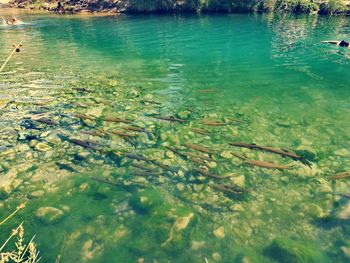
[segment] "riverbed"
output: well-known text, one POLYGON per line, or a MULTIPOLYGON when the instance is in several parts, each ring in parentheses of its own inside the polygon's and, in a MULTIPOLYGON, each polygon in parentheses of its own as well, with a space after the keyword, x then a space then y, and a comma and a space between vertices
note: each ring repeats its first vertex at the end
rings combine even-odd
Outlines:
MULTIPOLYGON (((329 39, 346 40, 350 32, 350 20, 346 17, 255 15, 127 15, 99 17, 87 16, 60 16, 21 12, 17 15, 25 24, 0 27, 0 64, 4 62, 16 44, 22 41, 20 52, 14 54, 0 75, 0 221, 15 210, 20 203, 27 206, 0 227, 0 244, 22 221, 27 241, 34 235, 43 262, 162 262, 348 262, 350 255, 349 201, 350 179, 333 176, 350 172, 350 88, 350 50, 320 43, 329 39)), ((8 15, 0 10, 0 16, 8 15)))

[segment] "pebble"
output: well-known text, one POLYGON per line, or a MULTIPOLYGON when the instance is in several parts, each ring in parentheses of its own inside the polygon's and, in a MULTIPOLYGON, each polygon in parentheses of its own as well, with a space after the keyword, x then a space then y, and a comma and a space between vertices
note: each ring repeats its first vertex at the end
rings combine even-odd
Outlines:
POLYGON ((225 236, 224 227, 220 226, 222 227, 220 227, 213 231, 214 236, 220 239, 223 239, 225 236))
POLYGON ((44 223, 47 224, 55 223, 59 221, 63 218, 64 214, 65 213, 61 210, 54 207, 40 207, 36 212, 36 214, 35 214, 38 219, 44 223))
POLYGON ((28 194, 28 198, 31 199, 43 197, 42 196, 46 193, 42 190, 38 190, 33 192, 32 192, 28 194))
POLYGON ((350 155, 350 150, 344 148, 339 150, 334 151, 334 154, 340 157, 349 157, 350 155))
POLYGON ((193 250, 197 250, 203 248, 205 245, 205 241, 192 241, 191 245, 191 249, 193 250))
POLYGON ((235 176, 231 177, 231 181, 236 185, 240 187, 244 187, 245 185, 245 176, 243 175, 238 175, 240 176, 235 176))
POLYGON ((221 256, 218 252, 214 252, 212 255, 212 258, 215 259, 213 260, 217 262, 221 261, 222 257, 221 256))
POLYGON ((337 216, 338 219, 346 220, 350 219, 350 200, 342 209, 337 216))
POLYGON ((234 157, 233 156, 230 151, 224 151, 222 152, 221 152, 220 156, 227 159, 234 157))
POLYGON ((181 192, 184 190, 185 186, 183 183, 179 183, 177 184, 176 185, 177 189, 181 192))
POLYGON ((48 144, 40 142, 36 144, 34 148, 38 151, 45 152, 49 151, 50 149, 51 151, 51 148, 48 144))

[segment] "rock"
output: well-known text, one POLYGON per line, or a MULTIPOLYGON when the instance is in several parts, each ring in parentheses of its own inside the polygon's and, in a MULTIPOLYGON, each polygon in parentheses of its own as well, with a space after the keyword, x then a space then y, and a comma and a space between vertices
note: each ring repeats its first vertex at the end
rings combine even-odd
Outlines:
POLYGON ((319 247, 312 243, 307 242, 302 240, 296 241, 290 239, 282 238, 278 238, 273 241, 270 246, 266 249, 267 255, 278 262, 283 263, 313 263, 332 262, 320 251, 319 247))
POLYGON ((244 211, 244 207, 240 204, 235 204, 231 206, 230 205, 230 210, 234 211, 235 212, 240 212, 244 211))
POLYGON ((349 157, 350 155, 350 150, 344 148, 336 151, 334 151, 334 154, 340 157, 349 157))
POLYGON ((304 204, 303 206, 302 204, 302 208, 304 212, 305 213, 313 217, 318 218, 322 218, 326 216, 327 215, 320 206, 319 206, 315 204, 307 204, 309 205, 304 204))
POLYGON ((64 212, 62 210, 52 207, 40 207, 36 212, 36 217, 42 222, 46 224, 50 224, 59 222, 64 216, 64 212))
POLYGON ((83 262, 87 261, 91 261, 94 257, 95 255, 96 257, 98 253, 99 255, 103 249, 103 246, 101 245, 94 245, 94 243, 92 239, 90 239, 84 243, 81 252, 81 258, 83 262))
POLYGON ((344 255, 349 259, 350 259, 350 247, 348 247, 342 246, 341 249, 344 255))
POLYGON ((177 185, 176 183, 176 188, 181 192, 185 189, 185 185, 182 183, 178 183, 177 185))
POLYGON ((212 254, 212 258, 213 258, 215 262, 217 262, 221 261, 222 257, 220 256, 222 255, 217 252, 215 252, 212 254))
POLYGON ((244 187, 245 185, 245 176, 243 175, 238 175, 240 176, 235 176, 231 177, 231 181, 236 185, 240 187, 244 187))
POLYGON ((350 200, 341 210, 338 214, 337 217, 339 219, 346 220, 350 219, 350 200))
POLYGON ((171 159, 175 158, 175 154, 174 153, 170 151, 166 151, 165 154, 165 156, 171 159))
POLYGON ((220 156, 224 158, 229 159, 233 157, 233 156, 230 151, 224 151, 220 153, 220 156))
POLYGON ((175 222, 173 226, 174 230, 178 231, 186 229, 190 221, 194 215, 195 214, 191 213, 186 216, 182 217, 178 217, 175 222))
POLYGON ((90 186, 88 183, 84 183, 80 185, 79 188, 79 192, 85 192, 89 191, 91 187, 90 186))
POLYGON ((131 200, 131 205, 132 205, 134 209, 143 212, 152 212, 156 207, 161 206, 164 202, 163 198, 162 197, 156 190, 152 189, 147 189, 142 191, 141 191, 134 195, 134 196, 131 200))
POLYGON ((213 231, 214 236, 220 239, 223 239, 225 236, 224 227, 220 226, 222 227, 220 227, 213 231))
POLYGON ((191 244, 191 249, 193 250, 197 250, 203 248, 205 245, 205 241, 192 241, 191 244))
POLYGON ((317 192, 320 193, 333 193, 333 190, 330 184, 329 183, 329 182, 322 178, 320 178, 316 181, 318 181, 319 185, 317 189, 317 192))
POLYGON ((20 144, 17 148, 18 151, 21 152, 25 152, 30 150, 30 147, 26 144, 20 144))
POLYGON ((34 148, 36 148, 34 149, 41 152, 45 152, 51 150, 51 148, 48 144, 40 142, 36 144, 34 148))
POLYGON ((28 194, 28 198, 31 199, 43 197, 42 196, 46 193, 42 190, 38 190, 33 192, 32 192, 28 194))

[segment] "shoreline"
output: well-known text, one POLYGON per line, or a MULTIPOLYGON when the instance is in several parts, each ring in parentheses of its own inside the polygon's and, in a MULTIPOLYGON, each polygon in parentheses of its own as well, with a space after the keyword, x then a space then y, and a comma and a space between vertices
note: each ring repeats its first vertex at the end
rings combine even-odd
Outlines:
MULTIPOLYGON (((319 8, 318 10, 300 10, 300 8, 293 11, 287 10, 278 10, 272 9, 268 10, 258 6, 254 7, 238 8, 229 9, 222 7, 175 7, 171 8, 153 7, 143 7, 117 6, 117 4, 112 4, 106 7, 90 5, 81 6, 76 4, 70 5, 64 4, 64 14, 75 15, 99 15, 103 16, 108 15, 133 14, 154 15, 177 14, 242 14, 263 13, 286 14, 324 15, 332 16, 333 15, 350 16, 350 1, 343 1, 343 10, 327 10, 319 8)), ((57 12, 57 2, 49 3, 39 3, 28 5, 22 2, 17 4, 15 3, 10 3, 0 2, 0 9, 24 10, 32 12, 46 12, 56 14, 57 12)))

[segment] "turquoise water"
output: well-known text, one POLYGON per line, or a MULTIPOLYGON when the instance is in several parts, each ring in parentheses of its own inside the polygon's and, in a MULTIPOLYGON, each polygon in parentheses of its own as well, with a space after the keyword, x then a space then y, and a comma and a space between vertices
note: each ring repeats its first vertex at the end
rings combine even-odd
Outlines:
MULTIPOLYGON (((350 253, 349 208, 347 198, 340 195, 350 192, 350 179, 330 180, 335 174, 350 171, 350 102, 350 50, 319 43, 331 39, 349 39, 350 19, 345 17, 305 17, 265 15, 153 16, 84 17, 21 13, 16 15, 27 24, 14 27, 0 26, 0 57, 2 63, 11 52, 13 45, 23 40, 21 52, 13 56, 0 76, 0 220, 10 214, 22 202, 27 206, 0 227, 1 241, 6 239, 12 228, 23 222, 27 240, 34 235, 43 262, 144 262, 238 262, 348 262, 350 253), (293 151, 308 163, 264 151, 231 146, 230 142, 250 143, 293 151), (252 160, 284 165, 283 169, 268 169, 252 164, 252 160), (82 148, 73 139, 93 141, 82 148), (222 189, 222 185, 235 190, 233 194, 222 189), (35 121, 46 117, 54 123, 35 121), (160 120, 157 116, 169 117, 172 121, 160 120), (178 149, 174 154, 168 146, 178 149)), ((0 15, 8 15, 4 9, 0 15)))

